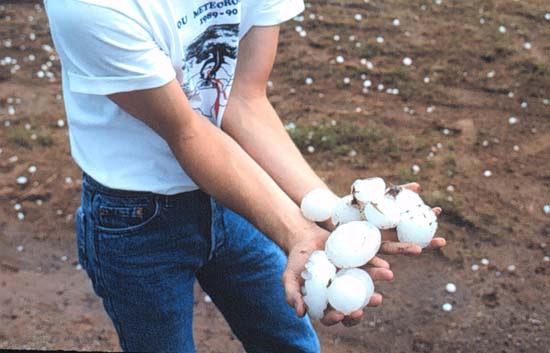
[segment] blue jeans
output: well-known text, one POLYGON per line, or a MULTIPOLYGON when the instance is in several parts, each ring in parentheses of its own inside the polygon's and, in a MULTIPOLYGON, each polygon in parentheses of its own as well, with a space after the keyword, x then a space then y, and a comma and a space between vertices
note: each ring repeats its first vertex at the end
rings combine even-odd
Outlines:
POLYGON ((286 256, 277 246, 244 219, 199 190, 170 196, 110 189, 100 184, 87 175, 83 176, 82 203, 77 212, 77 237, 79 260, 92 281, 95 293, 103 300, 104 306, 116 329, 122 349, 126 351, 162 351, 195 352, 192 334, 193 292, 195 277, 210 296, 248 352, 320 352, 319 342, 308 319, 300 319, 287 304, 280 279, 286 263, 286 256))

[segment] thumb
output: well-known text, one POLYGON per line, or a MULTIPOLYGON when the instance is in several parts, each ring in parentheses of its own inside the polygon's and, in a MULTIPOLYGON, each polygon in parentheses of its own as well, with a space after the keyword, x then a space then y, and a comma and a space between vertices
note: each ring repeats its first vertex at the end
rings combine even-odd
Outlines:
POLYGON ((290 306, 294 308, 296 312, 299 317, 304 317, 306 310, 306 306, 301 293, 300 281, 295 274, 287 270, 284 273, 282 277, 282 282, 285 292, 286 301, 290 306))

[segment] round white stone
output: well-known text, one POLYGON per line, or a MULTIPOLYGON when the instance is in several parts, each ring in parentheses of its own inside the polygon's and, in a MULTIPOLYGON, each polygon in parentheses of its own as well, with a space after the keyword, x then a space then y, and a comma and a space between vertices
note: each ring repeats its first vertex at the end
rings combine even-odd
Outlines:
POLYGON ((367 221, 372 224, 376 227, 380 229, 390 229, 396 227, 400 220, 400 209, 396 202, 392 199, 386 197, 376 201, 367 202, 364 207, 363 213, 367 221))
POLYGON ((336 226, 354 221, 359 221, 363 220, 363 216, 359 208, 353 205, 353 195, 348 195, 338 200, 334 208, 332 216, 332 223, 336 226))
POLYGON ((334 309, 341 312, 346 315, 348 315, 357 310, 362 308, 368 293, 366 288, 360 279, 350 275, 343 275, 335 278, 334 280, 328 288, 328 301, 334 309))
POLYGON ((366 203, 372 201, 379 200, 383 198, 385 193, 386 185, 383 179, 378 177, 372 177, 374 178, 360 179, 354 181, 351 188, 354 199, 362 203, 366 203))
POLYGON ((331 233, 325 245, 326 254, 330 261, 336 266, 340 268, 358 267, 364 265, 374 257, 380 248, 381 240, 381 232, 374 226, 368 222, 354 221, 339 226, 331 233))
POLYGON ((447 283, 445 287, 445 290, 449 293, 455 293, 457 288, 456 289, 456 285, 453 283, 447 283))
POLYGON ((406 242, 415 244, 423 248, 429 244, 436 232, 438 224, 436 216, 430 207, 426 205, 422 205, 422 206, 407 210, 401 214, 401 219, 397 226, 397 235, 400 242, 406 242))
POLYGON ((338 201, 330 191, 326 189, 319 188, 309 191, 303 198, 301 204, 301 210, 305 218, 315 222, 321 222, 331 218, 334 207, 338 201))

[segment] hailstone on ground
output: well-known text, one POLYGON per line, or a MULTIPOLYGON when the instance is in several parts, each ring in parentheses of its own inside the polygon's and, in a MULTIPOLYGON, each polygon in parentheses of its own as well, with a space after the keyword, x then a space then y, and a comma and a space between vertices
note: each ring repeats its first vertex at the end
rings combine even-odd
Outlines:
POLYGON ((378 177, 373 178, 361 179, 356 180, 352 185, 352 193, 354 198, 361 203, 365 203, 383 198, 385 193, 386 185, 383 179, 378 177))
POLYGON ((334 208, 332 216, 332 223, 336 226, 354 221, 364 220, 361 212, 359 207, 353 204, 353 195, 348 195, 338 200, 334 208))
POLYGON ((400 210, 395 201, 389 198, 381 198, 381 199, 374 201, 369 202, 364 205, 363 213, 367 221, 372 224, 376 227, 380 229, 390 229, 396 227, 400 219, 400 210))
POLYGON ((368 222, 356 221, 341 225, 332 232, 325 245, 325 251, 328 258, 333 264, 340 268, 357 267, 365 264, 376 255, 381 244, 381 233, 377 228, 368 222))
POLYGON ((397 234, 399 242, 407 242, 416 244, 424 248, 430 243, 437 229, 437 217, 429 206, 423 204, 422 206, 413 208, 401 214, 401 219, 397 227, 397 234))
POLYGON ((325 221, 332 216, 334 207, 337 201, 333 194, 327 189, 318 188, 310 191, 304 196, 301 202, 301 210, 305 218, 312 221, 317 222, 325 221))

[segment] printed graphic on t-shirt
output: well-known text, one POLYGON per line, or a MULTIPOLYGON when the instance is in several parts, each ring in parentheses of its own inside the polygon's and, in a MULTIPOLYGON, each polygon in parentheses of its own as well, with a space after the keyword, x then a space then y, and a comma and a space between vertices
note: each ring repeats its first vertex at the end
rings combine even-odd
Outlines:
POLYGON ((239 24, 217 24, 210 26, 196 38, 192 42, 185 50, 184 63, 182 67, 184 80, 183 88, 194 109, 216 123, 219 115, 227 103, 229 91, 233 78, 238 50, 239 34, 239 24))

